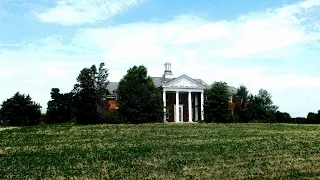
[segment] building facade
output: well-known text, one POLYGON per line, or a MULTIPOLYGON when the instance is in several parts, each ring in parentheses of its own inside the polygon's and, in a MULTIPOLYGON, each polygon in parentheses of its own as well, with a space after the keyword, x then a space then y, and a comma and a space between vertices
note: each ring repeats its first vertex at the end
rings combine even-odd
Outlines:
MULTIPOLYGON (((185 74, 175 78, 172 73, 170 61, 164 64, 164 74, 160 77, 152 77, 153 81, 158 88, 162 90, 163 97, 164 109, 166 116, 164 116, 164 122, 193 122, 204 119, 204 91, 209 85, 200 79, 194 79, 186 75, 185 74)), ((111 108, 116 110, 116 96, 117 98, 116 90, 119 82, 110 82, 108 88, 110 93, 111 93, 108 97, 108 102, 111 108)), ((236 88, 230 86, 229 89, 232 93, 236 92, 236 88)), ((232 99, 229 100, 232 101, 232 99)))

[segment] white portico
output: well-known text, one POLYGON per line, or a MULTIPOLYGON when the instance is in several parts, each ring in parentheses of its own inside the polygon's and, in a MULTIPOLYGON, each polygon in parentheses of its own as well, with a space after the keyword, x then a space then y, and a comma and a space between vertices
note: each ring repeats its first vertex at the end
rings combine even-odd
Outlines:
POLYGON ((172 78, 171 65, 168 61, 165 65, 165 69, 164 80, 162 84, 164 108, 166 114, 164 118, 164 122, 191 122, 199 120, 203 120, 204 91, 206 84, 202 80, 198 79, 193 79, 186 75, 183 75, 176 78, 172 78))

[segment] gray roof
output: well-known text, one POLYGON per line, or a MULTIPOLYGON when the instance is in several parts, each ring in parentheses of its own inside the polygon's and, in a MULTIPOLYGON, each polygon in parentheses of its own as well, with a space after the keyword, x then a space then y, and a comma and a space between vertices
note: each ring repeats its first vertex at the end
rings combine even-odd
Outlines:
POLYGON ((207 83, 200 79, 194 79, 194 80, 203 85, 206 87, 210 86, 207 84, 207 83))
POLYGON ((237 88, 236 88, 232 86, 228 86, 228 90, 233 94, 237 93, 237 88))
POLYGON ((160 87, 162 84, 162 77, 151 77, 153 80, 154 84, 158 87, 160 87))
MULTIPOLYGON (((115 92, 118 87, 119 82, 109 82, 107 89, 109 90, 110 94, 115 94, 115 92)), ((163 86, 162 85, 162 78, 160 77, 150 77, 154 80, 153 81, 157 87, 163 86)))
MULTIPOLYGON (((119 82, 109 82, 108 87, 108 91, 109 89, 110 94, 115 94, 115 92, 118 86, 119 82)), ((153 81, 157 87, 161 87, 162 85, 163 80, 162 77, 150 77, 154 80, 153 81)), ((192 79, 203 85, 206 87, 210 86, 202 80, 200 79, 192 79)), ((230 92, 234 93, 233 94, 237 92, 237 88, 233 87, 234 86, 229 86, 228 88, 230 92)), ((171 79, 167 79, 167 80, 166 84, 167 83, 177 78, 173 78, 171 79)))

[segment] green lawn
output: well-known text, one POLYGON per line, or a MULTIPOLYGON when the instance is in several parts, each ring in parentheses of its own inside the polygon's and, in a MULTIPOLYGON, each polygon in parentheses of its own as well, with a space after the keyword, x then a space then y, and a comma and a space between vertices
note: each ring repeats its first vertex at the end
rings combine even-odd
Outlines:
POLYGON ((109 179, 249 179, 273 178, 278 179, 320 179, 320 126, 271 124, 193 124, 156 124, 134 125, 111 125, 73 126, 69 125, 28 127, 4 130, 0 130, 0 179, 66 179, 99 179, 103 178, 109 179))

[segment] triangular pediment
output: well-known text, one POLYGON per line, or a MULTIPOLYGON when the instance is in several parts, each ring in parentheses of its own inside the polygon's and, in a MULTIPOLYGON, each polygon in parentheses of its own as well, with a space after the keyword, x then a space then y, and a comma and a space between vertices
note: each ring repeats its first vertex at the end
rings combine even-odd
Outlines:
POLYGON ((167 87, 182 88, 203 88, 203 85, 199 84, 198 82, 191 78, 185 75, 183 75, 171 81, 164 85, 167 87))

